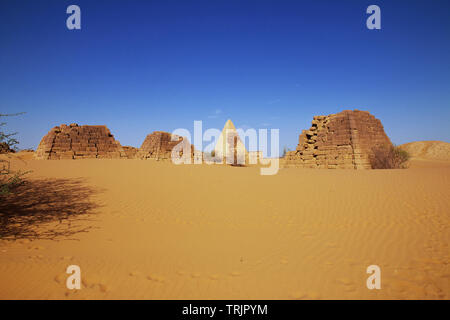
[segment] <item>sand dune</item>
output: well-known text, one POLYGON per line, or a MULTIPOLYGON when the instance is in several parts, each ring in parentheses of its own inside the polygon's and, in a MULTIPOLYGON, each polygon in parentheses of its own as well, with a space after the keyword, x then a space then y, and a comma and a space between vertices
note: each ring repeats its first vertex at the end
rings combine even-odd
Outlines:
POLYGON ((0 154, 0 159, 11 160, 31 160, 33 157, 34 153, 31 151, 20 151, 16 153, 14 153, 0 154))
MULTIPOLYGON (((26 229, 24 225, 14 226, 18 233, 36 231, 35 240, 0 241, 0 299, 334 299, 450 299, 449 239, 450 235, 450 165, 416 167, 406 170, 326 170, 283 168, 275 176, 261 176, 256 167, 209 166, 205 165, 175 166, 169 163, 135 160, 72 160, 50 161, 13 161, 14 168, 32 170, 30 177, 37 187, 27 197, 28 201, 39 203, 41 210, 57 216, 66 212, 74 218, 62 221, 45 221, 37 228, 26 229), (65 289, 66 269, 71 263, 81 266, 83 289, 73 291, 65 289), (366 267, 373 264, 381 267, 381 290, 368 290, 366 286, 366 267)), ((0 205, 3 211, 30 213, 25 201, 13 208, 0 205)))
POLYGON ((450 143, 439 141, 418 141, 404 144, 399 146, 401 148, 409 152, 412 157, 415 158, 430 160, 441 160, 450 161, 450 143))

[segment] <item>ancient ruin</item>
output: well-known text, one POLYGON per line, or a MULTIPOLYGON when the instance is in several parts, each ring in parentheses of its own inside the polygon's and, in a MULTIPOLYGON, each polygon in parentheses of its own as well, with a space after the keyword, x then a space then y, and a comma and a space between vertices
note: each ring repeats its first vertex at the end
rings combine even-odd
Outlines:
POLYGON ((120 143, 114 139, 114 137, 106 126, 86 125, 81 126, 74 124, 66 125, 64 124, 51 129, 47 135, 43 137, 35 153, 35 159, 75 159, 98 158, 110 159, 117 158, 126 158, 126 155, 120 143))
POLYGON ((139 149, 131 146, 122 146, 123 149, 127 158, 129 159, 133 159, 136 158, 137 154, 139 151, 139 149))
POLYGON ((391 145, 391 141, 387 136, 379 119, 377 119, 367 111, 352 110, 346 110, 337 114, 333 114, 326 116, 314 116, 310 130, 303 130, 299 138, 299 143, 295 151, 290 151, 285 154, 285 164, 288 165, 311 168, 322 168, 367 169, 371 168, 370 160, 373 155, 373 149, 383 146, 391 145))
POLYGON ((249 163, 245 160, 248 158, 248 153, 232 121, 228 119, 225 124, 223 129, 217 141, 216 145, 214 149, 214 158, 221 163, 233 164, 234 165, 249 163))
MULTIPOLYGON (((170 160, 173 148, 181 142, 186 143, 186 147, 191 151, 191 158, 194 153, 194 149, 192 145, 190 145, 189 141, 180 136, 173 135, 167 132, 159 131, 155 131, 147 136, 141 146, 136 156, 141 159, 168 160, 170 160)), ((183 151, 180 149, 180 155, 183 155, 183 151)))

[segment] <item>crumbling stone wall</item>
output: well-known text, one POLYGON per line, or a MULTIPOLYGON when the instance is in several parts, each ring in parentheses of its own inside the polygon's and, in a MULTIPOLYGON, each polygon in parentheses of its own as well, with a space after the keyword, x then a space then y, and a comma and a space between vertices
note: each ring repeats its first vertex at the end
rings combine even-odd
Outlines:
POLYGON ((114 137, 106 126, 82 125, 74 124, 66 125, 64 124, 51 129, 47 135, 43 137, 35 153, 35 159, 74 159, 97 158, 104 158, 108 159, 117 158, 126 158, 126 155, 120 143, 114 139, 114 137))
MULTIPOLYGON (((171 159, 171 155, 173 148, 181 142, 187 143, 191 153, 191 159, 194 154, 194 150, 193 146, 189 144, 189 142, 180 136, 174 136, 174 141, 172 141, 172 134, 167 132, 159 131, 155 131, 147 136, 141 146, 136 156, 141 159, 169 160, 171 159)), ((181 151, 180 155, 184 154, 181 151)))
POLYGON ((371 169, 370 159, 373 155, 373 150, 378 147, 384 145, 392 145, 385 132, 380 120, 376 118, 367 111, 352 110, 346 110, 337 114, 333 114, 326 116, 314 116, 310 130, 303 130, 299 138, 299 143, 295 151, 286 152, 285 163, 289 165, 312 168, 333 168, 356 169, 371 169))
POLYGON ((122 146, 123 149, 128 159, 132 159, 136 158, 137 154, 139 150, 140 149, 130 146, 122 146))

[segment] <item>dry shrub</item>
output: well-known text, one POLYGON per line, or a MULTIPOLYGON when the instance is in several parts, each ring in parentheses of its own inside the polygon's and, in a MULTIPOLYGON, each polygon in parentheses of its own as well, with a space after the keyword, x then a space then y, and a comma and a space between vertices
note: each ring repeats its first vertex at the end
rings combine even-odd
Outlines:
POLYGON ((404 169, 408 167, 408 160, 411 158, 408 152, 394 145, 389 146, 379 146, 373 149, 372 150, 371 165, 372 169, 404 169))

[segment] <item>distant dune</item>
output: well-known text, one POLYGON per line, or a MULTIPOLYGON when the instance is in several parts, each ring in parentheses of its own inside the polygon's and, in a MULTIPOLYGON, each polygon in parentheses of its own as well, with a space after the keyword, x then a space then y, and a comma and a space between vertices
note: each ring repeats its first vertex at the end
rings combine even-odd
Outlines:
POLYGON ((404 144, 399 146, 401 149, 408 151, 413 158, 417 158, 431 160, 450 160, 450 143, 445 142, 441 141, 418 141, 404 144))
POLYGON ((0 161, 1 159, 6 160, 10 160, 14 159, 19 160, 29 160, 33 158, 33 156, 34 152, 31 150, 23 150, 18 152, 5 154, 0 154, 0 161))

